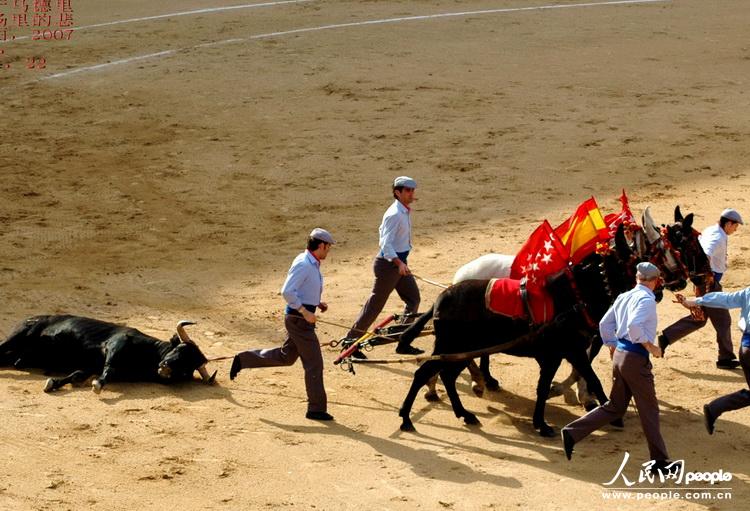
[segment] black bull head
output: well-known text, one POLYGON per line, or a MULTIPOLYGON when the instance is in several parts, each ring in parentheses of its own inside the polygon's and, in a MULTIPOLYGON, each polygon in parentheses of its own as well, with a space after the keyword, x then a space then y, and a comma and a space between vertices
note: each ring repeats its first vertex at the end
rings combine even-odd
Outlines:
POLYGON ((161 361, 157 372, 160 377, 166 379, 186 379, 190 378, 194 370, 198 371, 204 383, 210 384, 214 382, 217 372, 216 370, 210 377, 206 368, 206 364, 207 360, 200 350, 195 342, 190 338, 185 329, 185 326, 194 325, 194 322, 182 321, 177 326, 177 334, 173 337, 171 341, 173 348, 161 361))

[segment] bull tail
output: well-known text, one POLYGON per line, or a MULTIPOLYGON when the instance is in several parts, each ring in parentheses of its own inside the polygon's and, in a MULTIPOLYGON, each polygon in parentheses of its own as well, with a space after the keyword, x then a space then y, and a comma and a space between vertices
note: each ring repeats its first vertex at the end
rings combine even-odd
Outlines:
POLYGON ((434 304, 429 310, 420 316, 401 334, 399 344, 410 344, 421 332, 424 328, 427 322, 433 317, 434 311, 434 304))

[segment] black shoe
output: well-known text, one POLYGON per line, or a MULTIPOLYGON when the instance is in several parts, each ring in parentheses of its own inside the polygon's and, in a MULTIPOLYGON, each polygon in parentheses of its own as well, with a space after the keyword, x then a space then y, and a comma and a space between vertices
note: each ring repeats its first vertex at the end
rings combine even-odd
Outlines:
POLYGON ((424 353, 424 350, 419 349, 414 347, 410 345, 404 344, 399 343, 396 348, 396 353, 404 355, 419 355, 424 353))
POLYGON ((311 420, 326 421, 331 421, 335 418, 327 412, 317 411, 308 411, 306 414, 306 418, 311 420))
POLYGON ((726 369, 736 369, 740 366, 740 362, 736 359, 725 359, 723 360, 719 360, 715 363, 717 368, 726 369))
POLYGON ((235 355, 231 366, 229 376, 230 376, 230 380, 234 380, 239 372, 241 371, 241 365, 240 360, 238 355, 235 355))
POLYGON ((709 407, 707 404, 703 406, 704 424, 707 431, 711 436, 714 432, 714 426, 716 418, 711 412, 709 407))
POLYGON ((573 448, 575 444, 575 442, 569 432, 564 429, 561 432, 562 439, 564 451, 566 456, 568 460, 570 460, 573 452, 573 448))
POLYGON ((662 355, 663 357, 665 351, 669 345, 669 341, 664 334, 660 334, 658 337, 658 345, 662 351, 662 355))
POLYGON ((610 422, 610 425, 616 428, 620 429, 624 429, 624 423, 622 418, 618 418, 610 422))

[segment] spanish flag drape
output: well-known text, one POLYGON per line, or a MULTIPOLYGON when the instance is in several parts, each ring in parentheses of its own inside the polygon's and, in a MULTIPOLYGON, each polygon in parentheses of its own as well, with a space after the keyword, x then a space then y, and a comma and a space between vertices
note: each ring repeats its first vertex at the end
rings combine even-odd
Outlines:
POLYGON ((592 196, 580 205, 574 214, 559 226, 554 231, 569 253, 572 264, 577 264, 590 254, 594 252, 598 241, 607 242, 610 238, 607 226, 595 200, 592 196))

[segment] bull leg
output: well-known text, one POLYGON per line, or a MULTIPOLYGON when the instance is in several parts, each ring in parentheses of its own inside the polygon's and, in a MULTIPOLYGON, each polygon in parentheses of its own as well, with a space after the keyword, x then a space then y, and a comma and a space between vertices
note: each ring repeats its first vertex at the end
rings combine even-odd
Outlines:
POLYGON ((500 382, 491 375, 490 370, 490 360, 489 355, 482 355, 480 358, 480 369, 482 373, 487 389, 491 391, 499 391, 501 387, 500 382))
POLYGON ((48 393, 56 390, 67 384, 78 384, 83 382, 92 375, 91 371, 78 370, 63 378, 48 378, 45 384, 44 391, 48 393))
POLYGON ((480 422, 474 414, 465 409, 459 397, 456 387, 456 379, 467 364, 452 364, 446 365, 444 369, 439 373, 442 380, 449 398, 455 415, 459 418, 463 418, 465 423, 469 425, 476 425, 480 422))
POLYGON ((92 391, 97 394, 99 394, 112 376, 114 372, 111 366, 105 362, 104 370, 100 376, 92 381, 92 391))
POLYGON ((436 402, 440 400, 439 396, 436 389, 437 380, 438 376, 436 375, 432 376, 427 383, 428 390, 424 395, 425 399, 430 402, 436 402))
POLYGON ((560 365, 562 358, 557 356, 552 357, 537 358, 540 368, 540 374, 536 391, 536 401, 533 418, 533 425, 535 429, 539 430, 540 435, 544 437, 553 437, 555 433, 554 429, 545 422, 545 408, 551 383, 554 376, 560 365))
POLYGON ((400 428, 403 431, 414 431, 415 429, 412 422, 409 417, 414 401, 420 389, 434 376, 442 369, 443 365, 441 361, 432 360, 426 362, 421 366, 415 372, 412 384, 399 411, 399 415, 402 419, 402 424, 400 428))
POLYGON ((485 379, 483 374, 481 370, 474 360, 470 360, 467 366, 471 376, 472 384, 472 390, 478 397, 482 396, 486 387, 485 379))

